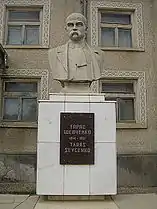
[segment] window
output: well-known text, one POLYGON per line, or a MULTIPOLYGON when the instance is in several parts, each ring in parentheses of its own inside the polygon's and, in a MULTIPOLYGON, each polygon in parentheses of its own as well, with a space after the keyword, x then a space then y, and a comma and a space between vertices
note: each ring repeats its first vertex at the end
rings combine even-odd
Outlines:
POLYGON ((135 97, 134 86, 134 82, 129 82, 129 81, 124 83, 110 81, 102 81, 101 84, 101 92, 104 93, 105 93, 105 99, 109 101, 116 101, 116 116, 117 122, 121 123, 126 122, 135 122, 135 97))
POLYGON ((29 122, 33 122, 37 121, 37 82, 31 82, 11 81, 4 81, 3 86, 3 110, 2 115, 3 121, 16 121, 29 122))
POLYGON ((41 9, 30 9, 32 8, 27 9, 23 8, 19 9, 20 8, 16 9, 8 8, 7 17, 7 23, 6 40, 6 44, 9 45, 39 45, 41 41, 40 39, 41 23, 41 9))
POLYGON ((128 12, 115 12, 101 11, 100 9, 99 16, 100 21, 99 40, 99 45, 101 45, 103 47, 118 47, 131 48, 132 46, 132 14, 128 12))

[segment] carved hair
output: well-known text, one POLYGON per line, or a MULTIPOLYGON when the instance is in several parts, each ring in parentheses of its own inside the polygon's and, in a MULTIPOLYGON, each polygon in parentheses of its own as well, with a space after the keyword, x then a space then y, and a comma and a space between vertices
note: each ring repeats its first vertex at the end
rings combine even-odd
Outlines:
POLYGON ((87 20, 85 16, 80 13, 71 13, 66 19, 66 23, 74 19, 76 19, 82 21, 85 25, 86 27, 87 25, 87 20))

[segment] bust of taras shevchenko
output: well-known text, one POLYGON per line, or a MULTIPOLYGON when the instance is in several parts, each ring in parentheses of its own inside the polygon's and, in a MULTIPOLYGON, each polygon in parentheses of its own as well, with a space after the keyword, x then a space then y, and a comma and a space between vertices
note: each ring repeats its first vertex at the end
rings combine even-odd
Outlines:
MULTIPOLYGON (((62 85, 63 89, 65 89, 65 92, 71 91, 70 88, 74 91, 75 87, 85 86, 89 88, 92 82, 100 78, 101 66, 101 51, 93 49, 87 44, 85 38, 87 31, 87 20, 82 14, 78 13, 73 13, 66 18, 66 24, 65 29, 69 37, 69 41, 65 44, 49 50, 49 62, 52 73, 53 79, 59 81, 62 85)), ((86 87, 86 91, 88 91, 86 87)))

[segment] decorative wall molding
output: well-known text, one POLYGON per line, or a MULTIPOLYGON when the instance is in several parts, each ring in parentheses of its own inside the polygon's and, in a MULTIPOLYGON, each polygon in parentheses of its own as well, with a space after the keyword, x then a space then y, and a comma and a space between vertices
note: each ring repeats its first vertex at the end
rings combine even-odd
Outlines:
POLYGON ((48 70, 46 69, 7 69, 3 75, 3 77, 21 78, 26 79, 33 78, 37 78, 41 79, 40 84, 40 93, 39 98, 43 100, 48 99, 48 70))
POLYGON ((16 7, 14 6, 20 7, 25 6, 23 7, 30 6, 38 6, 43 7, 43 14, 42 27, 42 31, 41 46, 47 48, 49 47, 49 36, 50 18, 50 0, 1 0, 0 13, 0 43, 3 43, 4 41, 4 37, 5 21, 6 7, 16 7))
POLYGON ((135 38, 135 48, 136 48, 143 51, 144 49, 144 36, 143 27, 142 8, 142 3, 131 3, 121 2, 103 1, 97 1, 91 0, 90 7, 90 13, 91 31, 91 45, 94 46, 98 46, 98 33, 99 29, 98 22, 98 10, 101 9, 115 10, 115 9, 123 11, 127 10, 134 11, 134 19, 133 23, 134 31, 133 31, 135 38))
MULTIPOLYGON (((123 79, 135 80, 137 81, 136 88, 136 93, 135 91, 136 99, 135 105, 136 115, 136 122, 140 128, 145 128, 147 127, 147 123, 146 104, 146 89, 145 72, 139 71, 120 71, 116 69, 117 70, 112 70, 106 69, 108 70, 104 70, 101 76, 101 80, 105 79, 116 80, 125 80, 123 79)), ((96 93, 100 93, 100 85, 99 81, 95 81, 92 86, 92 92, 96 93)), ((132 127, 136 128, 136 126, 132 126, 131 124, 130 128, 132 127)), ((128 127, 127 125, 126 129, 128 127)))
POLYGON ((99 82, 98 81, 94 81, 93 83, 92 81, 91 88, 91 92, 94 93, 99 93, 99 82))

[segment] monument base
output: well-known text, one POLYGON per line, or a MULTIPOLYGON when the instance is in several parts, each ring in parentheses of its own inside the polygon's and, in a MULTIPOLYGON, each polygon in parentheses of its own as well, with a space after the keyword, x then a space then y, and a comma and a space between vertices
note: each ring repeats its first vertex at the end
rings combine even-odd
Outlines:
POLYGON ((62 195, 58 196, 52 195, 53 196, 49 195, 47 196, 47 200, 52 201, 90 201, 88 200, 97 201, 107 200, 111 197, 110 196, 106 195, 62 195))
MULTIPOLYGON (((37 148, 37 188, 36 190, 38 195, 43 195, 63 198, 66 196, 72 199, 76 197, 80 199, 84 197, 90 200, 92 196, 116 195, 117 191, 117 173, 116 150, 116 125, 115 106, 115 102, 111 101, 105 101, 103 94, 72 94, 50 94, 50 100, 39 101, 38 133, 37 148), (71 164, 69 164, 70 156, 75 156, 81 152, 87 154, 89 151, 88 143, 85 141, 80 143, 80 134, 87 136, 90 132, 94 134, 94 149, 91 149, 94 154, 94 161, 90 164, 81 164, 74 165, 75 159, 71 159, 71 164), (94 128, 92 132, 90 130, 90 126, 84 121, 77 123, 74 118, 73 123, 67 123, 68 128, 62 124, 61 123, 61 113, 65 113, 72 114, 70 113, 89 114, 94 114, 94 128), (63 133, 69 136, 69 145, 66 140, 65 154, 68 154, 68 164, 60 164, 61 155, 61 147, 60 138, 63 133), (60 127, 66 127, 64 130, 60 127), (73 136, 70 134, 76 134, 73 136)), ((89 143, 92 138, 81 138, 81 140, 88 140, 89 143)))

